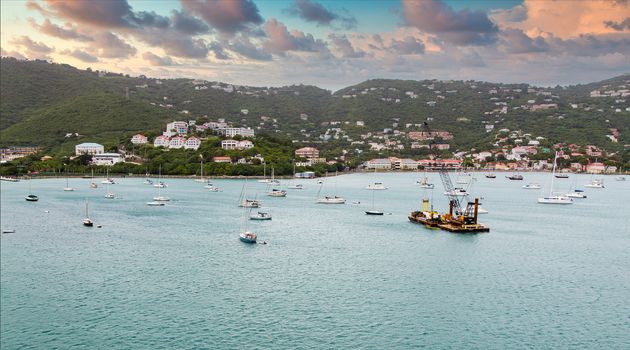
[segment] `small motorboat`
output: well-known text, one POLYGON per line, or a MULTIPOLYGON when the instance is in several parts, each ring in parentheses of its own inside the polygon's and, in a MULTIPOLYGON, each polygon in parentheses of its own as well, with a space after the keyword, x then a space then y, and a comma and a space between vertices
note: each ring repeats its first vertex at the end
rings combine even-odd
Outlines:
POLYGON ((541 189, 541 185, 537 183, 528 183, 530 184, 523 185, 522 188, 525 189, 541 189))
POLYGON ((481 207, 478 207, 477 212, 479 214, 488 214, 489 212, 489 211, 481 207))
POLYGON ((255 214, 251 216, 250 215, 250 220, 264 221, 265 220, 271 220, 272 218, 271 214, 270 214, 266 212, 260 212, 260 211, 255 214))
POLYGON ((0 180, 2 181, 15 182, 19 182, 19 179, 17 178, 2 176, 0 176, 0 180))
POLYGON ((2 229, 2 233, 4 234, 11 233, 15 233, 15 230, 13 229, 2 229))
POLYGON ((581 190, 577 190, 577 189, 572 192, 569 193, 565 196, 572 198, 587 198, 586 194, 581 190))
POLYGON ((259 208, 260 206, 260 202, 257 200, 246 199, 242 201, 241 202, 239 205, 240 207, 251 208, 259 208))
POLYGON ((592 180, 589 184, 584 185, 584 187, 591 188, 605 188, 603 179, 594 179, 596 180, 592 180))
POLYGON ((143 183, 143 184, 148 185, 152 185, 154 184, 152 180, 150 179, 146 179, 143 183))
POLYGON ((74 191, 74 188, 70 187, 65 187, 64 186, 63 191, 69 192, 70 191, 74 191))
POLYGON ((454 188, 453 190, 449 192, 449 191, 444 192, 444 195, 450 196, 448 195, 455 196, 468 196, 468 194, 466 190, 462 188, 454 188))
POLYGON ((239 237, 240 241, 244 242, 245 243, 256 243, 257 237, 255 233, 248 231, 240 233, 239 237))
POLYGON ((209 191, 210 192, 218 192, 221 190, 217 187, 212 185, 209 186, 207 185, 203 187, 207 188, 209 191))
POLYGON ((106 192, 105 198, 108 199, 114 199, 115 197, 115 195, 113 193, 109 192, 107 194, 106 192))
POLYGON ((301 184, 294 184, 296 185, 291 185, 287 187, 290 189, 300 189, 298 190, 304 189, 303 185, 301 184))
POLYGON ((377 210, 369 210, 365 211, 365 214, 368 215, 373 215, 378 216, 383 215, 385 214, 381 211, 377 210))
POLYGON ((267 193, 268 196, 275 197, 286 197, 287 193, 285 190, 272 189, 271 191, 267 193))
POLYGON ((555 177, 560 179, 564 179, 569 178, 569 174, 559 173, 561 174, 555 174, 555 177))
POLYGON ((485 177, 488 178, 492 179, 496 178, 496 174, 492 173, 488 174, 486 174, 485 177))
POLYGON ((523 176, 519 174, 514 174, 508 177, 505 178, 508 178, 510 180, 523 180, 523 176))
POLYGON ((165 204, 164 202, 160 201, 152 201, 145 203, 149 206, 164 206, 165 204))
POLYGON ((101 181, 101 184, 115 184, 115 181, 113 179, 109 178, 106 179, 101 181))
POLYGON ((89 187, 93 189, 99 188, 97 187, 99 186, 95 183, 94 182, 90 183, 89 187))
POLYGON ((385 190, 389 189, 380 182, 376 182, 374 183, 369 185, 365 187, 365 189, 370 190, 385 190))
POLYGON ((573 204, 573 199, 565 195, 551 195, 553 196, 549 196, 538 198, 538 203, 545 204, 573 204))
POLYGON ((170 201, 170 198, 165 196, 158 195, 158 196, 153 197, 153 201, 162 202, 170 201))
POLYGON ((316 203, 321 204, 345 204, 346 200, 342 197, 336 196, 324 196, 326 197, 318 198, 316 203))
POLYGON ((25 197, 26 202, 27 201, 34 202, 39 200, 38 196, 37 196, 33 194, 30 194, 25 197))
POLYGON ((164 188, 168 187, 164 182, 160 181, 157 183, 152 185, 155 187, 158 188, 164 188))
POLYGON ((434 184, 428 182, 428 178, 426 177, 425 177, 420 180, 416 181, 416 185, 417 184, 421 187, 419 188, 432 189, 434 188, 434 184))

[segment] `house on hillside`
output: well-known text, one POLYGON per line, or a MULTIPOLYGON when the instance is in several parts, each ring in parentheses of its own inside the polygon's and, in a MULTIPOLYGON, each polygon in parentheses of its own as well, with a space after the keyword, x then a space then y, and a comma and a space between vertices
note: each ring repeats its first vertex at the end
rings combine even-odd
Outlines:
POLYGON ((199 138, 195 137, 191 137, 187 139, 184 144, 184 148, 187 149, 197 150, 200 146, 201 145, 201 141, 199 138))
POLYGON ((93 155, 97 154, 104 153, 104 146, 100 144, 94 143, 82 143, 75 146, 75 154, 78 155, 88 154, 89 155, 93 155))
POLYGON ((168 147, 169 145, 170 140, 169 137, 162 135, 157 137, 156 137, 153 144, 154 144, 155 147, 168 147))
POLYGON ((145 136, 141 134, 135 134, 131 139, 131 143, 134 144, 144 144, 148 143, 148 138, 145 136))

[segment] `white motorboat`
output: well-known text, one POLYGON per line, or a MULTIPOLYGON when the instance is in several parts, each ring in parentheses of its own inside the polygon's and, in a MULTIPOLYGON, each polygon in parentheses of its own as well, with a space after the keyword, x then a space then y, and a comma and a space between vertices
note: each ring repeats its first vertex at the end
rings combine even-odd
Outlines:
POLYGON ((89 187, 93 189, 99 188, 97 187, 99 186, 95 183, 94 182, 90 183, 89 187))
POLYGON ((203 187, 206 188, 210 191, 208 192, 218 192, 221 190, 217 187, 212 185, 209 186, 207 185, 203 187))
POLYGON ((288 188, 291 189, 300 189, 298 190, 304 189, 304 186, 301 184, 296 184, 294 185, 289 185, 288 188))
POLYGON ((528 183, 530 184, 523 185, 522 188, 525 189, 541 189, 541 185, 537 183, 528 183))
POLYGON ((434 184, 430 183, 429 184, 428 177, 424 176, 421 180, 416 181, 416 184, 418 184, 420 188, 431 189, 435 188, 434 187, 434 184))
POLYGON ((370 190, 386 190, 389 188, 385 186, 380 182, 376 182, 374 183, 369 185, 365 187, 365 189, 370 190))
POLYGON ((106 179, 101 181, 101 184, 115 184, 115 181, 113 179, 109 178, 106 179))
POLYGON ((468 194, 466 190, 462 188, 454 188, 453 190, 449 192, 449 191, 444 192, 444 195, 449 196, 468 196, 468 194))
POLYGON ((143 183, 143 184, 148 185, 152 185, 154 184, 152 180, 147 178, 143 183))
POLYGON ((286 197, 287 193, 285 190, 273 189, 271 191, 267 193, 268 196, 275 197, 286 197))
POLYGON ((245 200, 241 201, 239 206, 241 207, 252 208, 259 208, 260 206, 260 204, 258 200, 247 199, 243 199, 245 200))
POLYGON ((266 212, 260 212, 260 211, 255 214, 250 216, 250 220, 261 221, 270 220, 272 219, 272 215, 266 212))
POLYGON ((165 182, 159 181, 159 182, 154 184, 153 186, 157 188, 165 188, 169 186, 164 183, 165 182))
POLYGON ((336 196, 325 196, 317 199, 317 203, 320 204, 345 204, 346 200, 342 197, 336 196))
POLYGON ((558 156, 558 152, 555 152, 554 162, 551 177, 551 183, 549 193, 547 196, 541 197, 538 198, 538 203, 543 204, 573 204, 573 199, 569 197, 565 194, 557 194, 553 192, 556 167, 556 165, 558 156))
POLYGON ((152 200, 162 202, 170 201, 170 198, 166 196, 159 195, 152 198, 154 199, 152 200))
POLYGON ((603 179, 594 179, 588 184, 584 185, 584 187, 591 188, 605 188, 603 179))
POLYGON ((2 181, 15 182, 19 182, 19 179, 17 178, 10 177, 4 176, 0 176, 0 180, 2 181))
POLYGON ((107 192, 105 196, 105 198, 110 199, 114 199, 115 197, 115 195, 113 193, 109 192, 107 192))
POLYGON ((565 196, 572 198, 587 198, 586 194, 581 190, 577 190, 577 189, 572 192, 567 193, 567 195, 565 196))
POLYGON ((490 212, 484 208, 480 207, 478 207, 477 212, 479 214, 487 214, 490 212))
POLYGON ((164 202, 156 201, 152 201, 145 203, 149 206, 165 206, 165 203, 164 202))

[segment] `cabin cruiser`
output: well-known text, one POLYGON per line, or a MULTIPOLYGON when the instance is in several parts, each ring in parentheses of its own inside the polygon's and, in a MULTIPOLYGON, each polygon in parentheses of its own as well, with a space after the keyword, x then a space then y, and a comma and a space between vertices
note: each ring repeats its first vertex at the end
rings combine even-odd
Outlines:
POLYGON ((388 188, 383 185, 384 184, 380 182, 376 182, 374 183, 369 185, 365 187, 365 189, 370 190, 387 190, 388 188))
POLYGON ((574 198, 587 198, 586 193, 585 195, 584 191, 576 189, 576 190, 567 194, 567 197, 574 198))
POLYGON ((466 190, 462 188, 455 188, 451 191, 448 191, 444 192, 444 195, 451 196, 468 196, 468 194, 466 190))
POLYGON ((336 196, 326 196, 322 198, 318 198, 317 203, 320 204, 345 204, 346 200, 342 197, 336 196))

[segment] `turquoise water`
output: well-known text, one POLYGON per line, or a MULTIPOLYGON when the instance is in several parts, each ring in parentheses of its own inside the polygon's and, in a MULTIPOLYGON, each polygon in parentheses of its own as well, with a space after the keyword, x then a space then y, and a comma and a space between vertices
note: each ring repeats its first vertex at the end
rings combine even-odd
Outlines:
MULTIPOLYGON (((500 174, 493 181, 480 175, 473 189, 490 213, 480 219, 492 228, 489 234, 461 235, 426 229, 408 222, 407 214, 419 206, 422 192, 414 183, 419 174, 350 174, 327 179, 323 192, 346 196, 347 205, 315 205, 316 180, 304 180, 305 190, 290 190, 286 198, 265 197, 264 185, 249 181, 249 191, 256 191, 273 221, 246 223, 267 245, 246 245, 237 240, 243 211, 236 205, 243 181, 215 180, 224 192, 212 193, 190 179, 167 179, 169 187, 162 192, 173 200, 163 208, 144 205, 158 192, 138 179, 123 179, 109 189, 122 199, 104 199, 105 188, 88 189, 89 180, 70 179, 75 192, 63 192, 65 179, 32 181, 33 192, 41 197, 38 203, 25 202, 28 182, 1 183, 1 226, 17 232, 1 235, 1 348, 6 349, 135 348, 139 349, 328 348, 397 349, 417 348, 464 349, 553 348, 630 349, 630 183, 606 178, 606 189, 586 189, 589 198, 568 206, 539 205, 535 202, 541 191, 520 189, 528 181, 549 182, 549 174, 525 174, 525 181, 509 181, 500 174), (362 189, 373 181, 382 181, 390 190, 374 192, 377 206, 392 215, 369 217, 362 212, 371 207, 372 192, 362 189), (89 198, 93 220, 104 228, 82 227, 85 198, 89 198)), ((439 183, 434 194, 437 205, 446 210, 445 203, 439 183)), ((558 180, 559 188, 568 189, 572 179, 558 180)), ((589 176, 579 176, 578 185, 588 183, 589 176)), ((432 182, 440 182, 437 174, 430 174, 432 182)))

